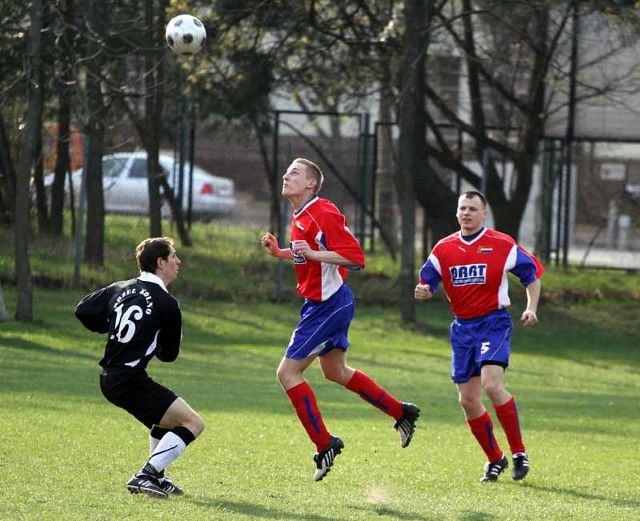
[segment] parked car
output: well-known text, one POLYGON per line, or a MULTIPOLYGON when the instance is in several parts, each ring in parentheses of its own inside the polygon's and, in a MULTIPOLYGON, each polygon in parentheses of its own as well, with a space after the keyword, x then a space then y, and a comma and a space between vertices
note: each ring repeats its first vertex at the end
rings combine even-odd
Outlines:
MULTIPOLYGON (((140 214, 146 215, 149 211, 149 205, 147 175, 147 152, 128 152, 103 156, 103 180, 105 211, 109 213, 140 214)), ((211 174, 194 164, 193 168, 192 201, 192 217, 204 219, 232 213, 236 205, 235 188, 233 180, 211 174)), ((174 187, 174 195, 179 195, 176 187, 179 182, 179 162, 171 155, 163 153, 158 157, 160 165, 170 186, 174 187)), ((190 163, 185 160, 183 172, 183 208, 185 215, 188 210, 190 163)), ((82 169, 73 172, 74 193, 79 193, 82 169)), ((49 188, 53 182, 53 173, 45 176, 45 187, 49 188)), ((164 200, 162 210, 163 216, 168 216, 170 212, 168 204, 164 200)), ((67 182, 64 190, 68 190, 67 182)))

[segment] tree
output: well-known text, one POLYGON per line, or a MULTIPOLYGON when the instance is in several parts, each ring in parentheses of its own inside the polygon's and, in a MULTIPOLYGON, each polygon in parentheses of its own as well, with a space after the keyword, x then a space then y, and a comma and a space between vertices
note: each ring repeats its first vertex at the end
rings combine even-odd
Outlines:
POLYGON ((169 53, 164 42, 164 34, 167 18, 168 0, 145 0, 142 18, 136 18, 138 24, 124 18, 122 32, 106 42, 107 52, 117 55, 123 52, 127 54, 126 67, 119 68, 119 76, 112 78, 109 93, 117 106, 126 114, 136 130, 140 140, 147 153, 147 169, 149 198, 150 236, 162 236, 162 224, 161 211, 163 194, 169 205, 182 245, 186 247, 193 245, 185 224, 181 200, 175 197, 159 163, 159 153, 164 130, 163 117, 166 93, 177 92, 178 104, 184 103, 184 95, 181 91, 187 80, 186 70, 193 60, 181 60, 175 63, 172 69, 172 75, 178 78, 178 82, 167 81, 165 56, 169 53), (140 24, 146 29, 142 32, 137 29, 140 24), (136 77, 136 81, 131 81, 131 77, 136 77), (141 54, 141 60, 136 59, 141 54))
POLYGON ((106 122, 108 107, 104 100, 102 79, 105 54, 101 44, 104 40, 109 21, 109 15, 105 3, 83 0, 90 5, 85 5, 86 23, 89 30, 85 31, 86 83, 86 109, 84 125, 84 131, 86 142, 84 163, 87 169, 83 173, 86 179, 87 212, 86 229, 90 232, 85 234, 84 251, 84 261, 97 266, 104 266, 104 227, 105 223, 102 162, 106 122))
POLYGON ((402 245, 401 250, 400 295, 400 312, 402 321, 411 322, 415 320, 415 309, 413 295, 415 284, 415 203, 414 180, 419 174, 422 162, 416 152, 425 136, 425 105, 423 91, 425 68, 425 58, 427 15, 425 3, 420 0, 404 0, 404 16, 406 23, 404 51, 402 59, 400 76, 401 94, 398 101, 398 118, 400 129, 398 172, 396 184, 401 210, 402 245))
MULTIPOLYGON (((572 7, 578 2, 550 3, 544 0, 521 2, 478 0, 462 0, 458 2, 440 2, 434 12, 436 23, 430 27, 430 37, 439 53, 430 55, 432 68, 436 68, 439 59, 452 68, 459 67, 460 77, 465 81, 465 90, 454 97, 440 88, 437 77, 428 74, 424 90, 430 104, 426 114, 429 139, 421 146, 433 160, 417 187, 417 198, 432 219, 447 211, 437 203, 455 196, 450 173, 474 187, 485 192, 492 210, 496 228, 518 238, 521 219, 530 196, 535 167, 540 161, 540 147, 550 118, 565 113, 568 99, 564 92, 571 72, 567 64, 572 31, 571 24, 572 7), (427 197, 434 178, 446 182, 438 187, 436 200, 427 197), (468 167, 473 158, 480 166, 480 174, 468 167), (506 175, 505 163, 513 166, 513 175, 506 175), (461 136, 461 150, 452 134, 461 136), (555 93, 548 88, 549 84, 555 85, 555 93)), ((618 85, 613 81, 601 85, 589 84, 586 76, 582 75, 577 101, 596 96, 614 98, 614 92, 624 85, 628 95, 634 72, 630 70, 625 78, 618 76, 618 85)), ((582 2, 580 16, 584 17, 601 7, 597 2, 582 2)), ((614 55, 620 48, 594 57, 588 66, 592 66, 614 55)), ((443 235, 436 230, 434 239, 443 235)))
MULTIPOLYGON (((394 225, 384 226, 372 212, 368 201, 360 201, 364 196, 346 182, 338 145, 343 139, 341 122, 338 114, 370 111, 363 104, 379 88, 377 84, 382 68, 382 54, 387 68, 393 56, 382 51, 386 44, 380 38, 392 14, 393 2, 375 2, 371 3, 318 1, 300 2, 275 0, 267 2, 221 2, 217 4, 216 42, 214 47, 218 56, 216 72, 223 72, 220 95, 225 101, 216 100, 218 107, 240 108, 240 115, 246 110, 259 141, 264 160, 271 201, 271 229, 280 229, 280 177, 268 156, 264 132, 270 130, 264 109, 270 110, 269 97, 288 93, 302 111, 315 112, 308 121, 317 129, 313 138, 299 134, 312 148, 347 191, 360 203, 362 211, 381 232, 381 236, 390 251, 395 254, 394 225), (317 124, 318 112, 336 115, 325 118, 329 131, 317 124), (246 78, 257 96, 245 96, 242 87, 246 78), (260 64, 248 69, 242 65, 248 61, 260 64), (321 147, 335 152, 334 158, 322 152, 321 147), (260 119, 255 117, 256 109, 262 111, 260 119)), ((381 141, 386 148, 390 146, 389 139, 381 141)), ((391 172, 387 160, 383 172, 391 172)), ((391 205, 395 197, 383 199, 391 205)), ((390 149, 386 158, 393 158, 393 153, 390 149)), ((239 114, 234 110, 232 118, 239 114)))
POLYGON ((26 108, 27 97, 25 75, 27 71, 25 65, 29 41, 29 4, 3 1, 0 4, 3 15, 0 24, 0 45, 2 49, 0 64, 0 120, 0 210, 1 216, 0 225, 11 227, 15 222, 17 179, 17 164, 20 136, 16 130, 22 125, 26 108))
POLYGON ((56 161, 54 171, 54 178, 51 191, 49 231, 54 235, 62 235, 63 231, 64 191, 65 177, 71 174, 71 163, 69 150, 72 126, 72 103, 76 81, 76 56, 74 42, 74 36, 77 34, 73 24, 76 17, 76 5, 75 0, 66 0, 60 3, 62 26, 60 32, 56 49, 58 56, 57 62, 62 69, 54 78, 53 84, 58 97, 56 161))
POLYGON ((28 250, 30 194, 30 185, 31 173, 35 164, 41 138, 43 98, 42 40, 41 36, 44 10, 42 0, 33 0, 31 8, 30 17, 29 40, 25 78, 27 82, 27 109, 22 138, 22 148, 16 182, 15 225, 14 223, 15 261, 17 292, 16 319, 20 321, 31 321, 33 316, 33 283, 28 250))
POLYGON ((14 221, 15 209, 16 175, 12 158, 10 140, 5 128, 4 117, 0 111, 0 226, 3 225, 7 226, 14 221))

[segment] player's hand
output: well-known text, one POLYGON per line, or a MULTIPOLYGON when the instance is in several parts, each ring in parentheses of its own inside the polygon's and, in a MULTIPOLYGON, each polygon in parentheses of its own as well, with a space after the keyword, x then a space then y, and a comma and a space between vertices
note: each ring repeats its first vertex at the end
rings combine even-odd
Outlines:
POLYGON ((279 249, 278 241, 274 235, 268 232, 261 238, 261 246, 266 249, 269 254, 273 256, 276 256, 279 249))
POLYGON ((291 248, 295 256, 301 256, 308 260, 311 260, 313 255, 313 250, 305 240, 297 240, 291 242, 291 248))
POLYGON ((524 327, 537 325, 536 324, 538 323, 538 319, 535 311, 529 310, 525 310, 522 315, 521 320, 521 322, 524 327))
POLYGON ((416 300, 427 300, 431 299, 433 295, 428 284, 417 284, 414 291, 414 296, 416 300))

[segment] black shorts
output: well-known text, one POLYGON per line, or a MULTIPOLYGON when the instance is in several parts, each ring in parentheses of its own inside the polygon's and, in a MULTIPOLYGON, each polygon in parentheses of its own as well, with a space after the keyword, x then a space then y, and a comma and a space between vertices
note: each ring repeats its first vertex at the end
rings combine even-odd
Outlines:
POLYGON ((155 424, 159 424, 162 418, 170 406, 178 397, 174 392, 151 379, 144 370, 126 367, 109 367, 101 369, 100 378, 100 387, 104 396, 108 401, 125 410, 150 429, 155 424))

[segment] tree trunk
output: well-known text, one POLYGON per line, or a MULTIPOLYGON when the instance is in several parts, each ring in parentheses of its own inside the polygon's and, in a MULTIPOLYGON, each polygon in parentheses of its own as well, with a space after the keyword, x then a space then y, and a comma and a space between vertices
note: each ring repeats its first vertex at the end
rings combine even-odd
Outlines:
POLYGON ((11 148, 5 128, 4 120, 1 112, 0 114, 0 178, 3 182, 0 186, 0 226, 5 224, 8 226, 14 221, 15 207, 16 179, 16 175, 11 155, 11 148))
POLYGON ((154 41, 161 41, 166 23, 166 9, 168 2, 164 0, 160 0, 157 9, 154 0, 145 0, 145 20, 149 36, 147 48, 144 52, 145 80, 145 131, 148 137, 144 141, 147 152, 147 166, 149 199, 150 237, 157 237, 162 236, 162 217, 161 213, 162 203, 159 178, 163 173, 158 161, 160 145, 164 98, 162 86, 164 85, 164 61, 162 57, 163 49, 153 45, 154 41))
POLYGON ((46 83, 44 69, 42 42, 42 31, 50 28, 43 26, 45 19, 45 12, 44 3, 40 0, 39 5, 31 4, 31 18, 39 17, 37 42, 33 42, 33 49, 31 78, 27 75, 28 81, 37 86, 33 90, 29 103, 35 105, 33 117, 34 117, 32 133, 33 146, 31 164, 30 176, 35 187, 38 230, 43 233, 49 226, 48 206, 44 186, 42 143, 42 126, 46 83))
POLYGON ((66 0, 66 7, 63 11, 64 26, 60 39, 61 45, 59 59, 63 68, 60 79, 56 83, 59 104, 58 111, 56 159, 53 184, 51 190, 49 230, 52 235, 59 236, 63 234, 64 228, 63 218, 65 201, 64 188, 66 177, 71 171, 71 164, 69 150, 71 134, 71 100, 73 92, 73 86, 74 77, 72 65, 73 61, 72 46, 73 33, 72 29, 75 16, 75 0, 66 0))
POLYGON ((15 219, 14 233, 15 247, 15 263, 17 291, 16 321, 31 321, 33 317, 33 282, 28 249, 30 197, 30 183, 31 173, 37 151, 38 137, 41 133, 42 109, 43 100, 42 93, 42 85, 39 81, 42 76, 42 37, 43 5, 42 0, 34 0, 31 7, 28 55, 26 63, 27 97, 27 111, 22 138, 22 147, 16 184, 15 219))
POLYGON ((424 141, 426 128, 424 113, 425 113, 423 89, 425 70, 425 44, 426 10, 423 0, 404 0, 404 12, 406 23, 406 32, 401 66, 399 110, 399 118, 400 136, 397 186, 401 215, 402 244, 401 251, 400 292, 400 312, 402 322, 415 322, 415 311, 414 290, 416 282, 415 249, 415 208, 414 179, 418 174, 420 159, 416 154, 420 141, 424 141))
POLYGON ((86 91, 88 112, 85 133, 88 144, 86 148, 87 157, 84 162, 87 167, 86 177, 87 201, 87 212, 84 257, 85 261, 95 266, 104 266, 104 228, 105 224, 102 161, 106 114, 107 110, 104 104, 101 81, 103 59, 99 49, 100 42, 95 38, 104 33, 103 29, 107 22, 107 13, 103 2, 91 2, 88 11, 87 23, 91 25, 96 35, 87 44, 87 78, 86 91))

